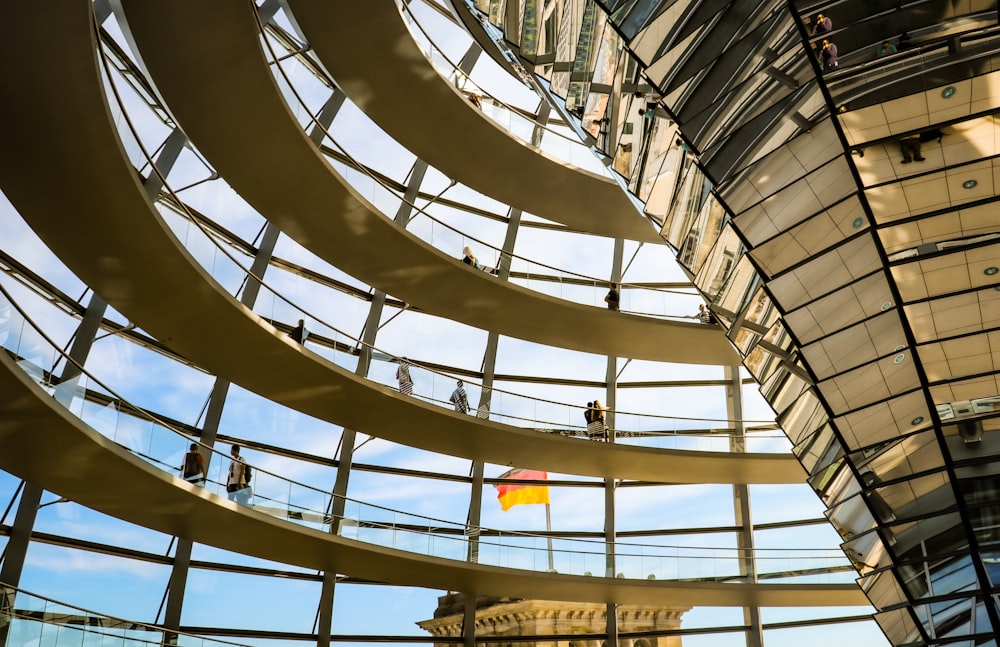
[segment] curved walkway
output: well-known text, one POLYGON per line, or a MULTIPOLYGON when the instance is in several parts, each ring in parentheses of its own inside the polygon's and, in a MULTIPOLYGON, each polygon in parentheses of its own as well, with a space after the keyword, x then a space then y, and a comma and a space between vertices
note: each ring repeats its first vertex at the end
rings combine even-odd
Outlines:
POLYGON ((290 112, 261 51, 260 36, 252 5, 238 2, 201 2, 197 0, 142 0, 124 2, 130 30, 157 88, 191 140, 239 194, 290 237, 331 264, 381 290, 433 314, 528 341, 590 353, 657 361, 736 366, 739 357, 718 327, 612 312, 603 308, 573 303, 524 288, 475 270, 406 232, 363 199, 339 177, 290 112))
POLYGON ((454 179, 496 199, 542 217, 588 232, 663 244, 663 240, 613 180, 571 166, 524 143, 487 118, 441 76, 414 41, 401 16, 395 0, 368 0, 364 2, 335 2, 328 0, 292 0, 289 4, 310 45, 340 87, 362 111, 408 149, 454 179))
POLYGON ((712 606, 811 606, 866 605, 864 596, 856 584, 759 584, 661 581, 563 575, 491 566, 415 554, 365 543, 297 525, 243 507, 172 476, 143 461, 82 423, 33 382, 6 353, 0 353, 0 391, 5 394, 0 406, 0 468, 92 509, 157 531, 268 560, 394 584, 493 595, 575 601, 712 606))
POLYGON ((10 62, 6 88, 17 88, 18 95, 0 103, 0 130, 5 142, 5 154, 0 157, 0 186, 23 217, 61 260, 120 312, 186 358, 266 398, 315 417, 420 449, 499 464, 581 475, 681 483, 802 483, 803 470, 793 456, 660 450, 575 440, 476 419, 416 400, 353 374, 298 346, 229 295, 186 254, 143 193, 138 174, 127 159, 109 114, 94 55, 95 42, 89 17, 67 9, 39 18, 24 8, 0 46, 10 62), (73 120, 65 119, 65 105, 74 105, 73 120), (52 190, 53 178, 58 178, 59 190, 52 190), (55 74, 59 84, 45 82, 55 74))

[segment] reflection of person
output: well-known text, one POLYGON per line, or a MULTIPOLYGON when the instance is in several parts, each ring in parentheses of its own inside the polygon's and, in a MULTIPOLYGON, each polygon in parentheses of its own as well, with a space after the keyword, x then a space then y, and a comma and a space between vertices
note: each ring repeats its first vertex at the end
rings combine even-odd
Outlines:
POLYGON ((876 52, 876 58, 880 58, 886 56, 897 53, 897 47, 891 43, 887 40, 884 40, 881 45, 876 52))
POLYGON ((697 316, 702 323, 709 324, 715 323, 716 319, 713 312, 705 306, 702 302, 699 306, 699 312, 697 316))
POLYGON ((470 408, 469 405, 466 392, 462 381, 458 379, 456 389, 454 390, 449 399, 453 404, 457 413, 467 414, 470 408))
POLYGON ((832 22, 830 18, 821 13, 816 15, 816 20, 812 28, 812 35, 815 36, 830 32, 832 29, 832 22))
POLYGON ((245 506, 249 505, 250 496, 252 492, 249 485, 246 480, 246 464, 244 459, 240 455, 240 446, 234 443, 231 448, 231 461, 228 472, 227 485, 227 490, 229 499, 245 506))
POLYGON ((901 163, 909 163, 912 161, 924 161, 925 159, 921 154, 921 144, 919 135, 912 135, 899 139, 900 152, 903 158, 901 163))
POLYGON ((651 90, 644 95, 645 107, 643 115, 645 119, 652 119, 655 115, 661 99, 660 95, 658 93, 651 90))
POLYGON ((185 454, 184 461, 181 467, 182 475, 183 479, 196 485, 203 486, 205 481, 205 468, 204 459, 198 449, 197 443, 191 443, 189 451, 185 454))
POLYGON ((820 58, 824 70, 828 71, 836 69, 838 62, 838 51, 836 45, 825 39, 822 42, 822 47, 820 51, 820 58))
POLYGON ((618 288, 617 283, 610 283, 608 292, 604 299, 607 304, 607 308, 612 311, 619 311, 620 307, 620 294, 618 288))
POLYGON ((396 376, 399 387, 399 391, 405 395, 413 395, 413 383, 409 369, 410 365, 407 358, 403 357, 399 362, 399 365, 397 369, 396 376))

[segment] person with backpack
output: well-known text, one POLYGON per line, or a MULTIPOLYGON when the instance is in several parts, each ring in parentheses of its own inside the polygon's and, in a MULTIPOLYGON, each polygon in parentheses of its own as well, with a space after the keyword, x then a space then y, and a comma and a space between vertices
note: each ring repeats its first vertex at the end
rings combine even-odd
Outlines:
POLYGON ((189 450, 185 455, 181 468, 182 478, 187 481, 203 488, 205 481, 205 466, 204 459, 198 449, 198 443, 192 443, 189 450))
POLYGON ((237 443, 231 446, 231 461, 228 472, 227 489, 229 499, 243 506, 249 506, 252 495, 252 490, 249 484, 252 476, 252 470, 240 455, 240 447, 237 443))

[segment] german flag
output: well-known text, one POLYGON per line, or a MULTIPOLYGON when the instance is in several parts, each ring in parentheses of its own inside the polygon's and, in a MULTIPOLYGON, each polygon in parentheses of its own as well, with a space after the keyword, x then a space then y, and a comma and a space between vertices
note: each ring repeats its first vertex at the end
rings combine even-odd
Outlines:
MULTIPOLYGON (((509 510, 512 506, 520 504, 546 504, 550 503, 548 485, 503 483, 494 485, 497 491, 497 495, 503 511, 509 510)), ((514 469, 503 474, 498 478, 535 481, 547 480, 547 472, 534 470, 514 469)))

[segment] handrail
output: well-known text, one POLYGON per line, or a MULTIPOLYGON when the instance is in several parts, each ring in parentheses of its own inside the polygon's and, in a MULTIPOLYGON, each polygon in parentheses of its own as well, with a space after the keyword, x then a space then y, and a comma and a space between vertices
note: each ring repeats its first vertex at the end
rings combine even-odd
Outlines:
MULTIPOLYGON (((414 13, 411 3, 397 0, 397 5, 401 8, 404 15, 411 19, 406 23, 413 25, 426 40, 428 49, 437 54, 449 67, 442 72, 450 71, 454 73, 456 80, 460 75, 467 83, 471 83, 479 92, 481 98, 488 98, 495 104, 514 114, 520 114, 522 110, 499 99, 486 90, 467 73, 442 50, 438 47, 434 40, 414 13)), ((575 137, 570 137, 565 134, 552 129, 549 126, 531 122, 546 132, 582 149, 591 158, 598 162, 594 153, 575 137)), ((611 172, 606 165, 598 163, 601 173, 610 177, 611 172)), ((433 65, 436 61, 433 55, 427 55, 428 59, 433 65)), ((508 128, 508 132, 522 140, 514 131, 508 128)), ((414 40, 419 46, 423 43, 415 37, 414 40)), ((462 88, 457 88, 464 94, 470 94, 462 88)))
MULTIPOLYGON (((40 623, 59 626, 61 630, 81 631, 106 637, 120 629, 122 635, 118 639, 127 640, 127 644, 143 644, 159 647, 170 644, 178 644, 177 637, 185 637, 183 644, 188 647, 196 645, 200 647, 246 647, 246 644, 206 637, 139 621, 127 620, 63 602, 0 582, 0 626, 5 626, 10 634, 16 635, 17 628, 15 621, 40 623), (158 639, 143 639, 131 632, 145 631, 163 635, 158 639), (27 605, 22 604, 24 596, 30 598, 27 605), (88 622, 80 622, 84 617, 88 622), (89 620, 100 620, 95 623, 89 620), (125 632, 129 632, 126 639, 125 632)), ((18 644, 15 640, 9 640, 7 644, 18 644)), ((57 638, 55 645, 61 644, 57 638)))
MULTIPOLYGON (((550 554, 557 559, 561 572, 603 572, 609 549, 607 542, 589 539, 557 538, 540 534, 489 529, 397 510, 333 494, 254 465, 252 489, 244 503, 262 513, 311 527, 316 527, 361 541, 424 554, 468 561, 470 541, 478 544, 478 563, 499 562, 501 566, 546 570, 540 566, 550 554), (332 513, 334 500, 343 502, 345 513, 334 517, 332 513)), ((128 415, 151 424, 148 447, 135 447, 135 426, 99 418, 102 429, 91 427, 137 457, 165 471, 174 472, 189 444, 194 443, 209 456, 205 490, 224 497, 225 484, 216 476, 223 473, 224 454, 197 441, 155 415, 131 403, 63 351, 22 308, 1 284, 0 296, 6 302, 8 315, 0 320, 0 342, 22 370, 53 396, 54 400, 87 424, 88 409, 72 405, 85 399, 88 380, 129 407, 128 415), (31 360, 44 356, 62 359, 80 372, 78 376, 58 384, 50 372, 31 360), (163 434, 152 438, 157 429, 163 434)), ((710 548, 613 542, 618 568, 644 578, 650 568, 657 579, 694 579, 708 558, 717 565, 731 562, 736 568, 707 579, 738 577, 740 562, 752 556, 759 562, 792 565, 805 560, 830 562, 821 569, 842 569, 845 559, 840 549, 766 549, 710 548)), ((787 569, 798 572, 800 567, 787 569)))
MULTIPOLYGON (((216 254, 220 253, 245 275, 244 281, 251 280, 269 292, 272 296, 347 340, 357 349, 366 348, 369 352, 382 354, 397 363, 405 359, 374 347, 328 323, 311 311, 292 301, 242 265, 224 246, 220 245, 211 231, 207 230, 201 221, 188 211, 185 203, 176 195, 140 138, 119 94, 111 73, 105 71, 130 133, 151 169, 162 183, 164 190, 184 212, 188 220, 213 244, 216 254)), ((522 399, 530 403, 563 407, 582 418, 584 406, 536 398, 491 387, 490 394, 522 399)), ((529 420, 537 423, 552 425, 559 429, 571 428, 582 434, 586 427, 578 424, 546 421, 501 413, 490 410, 483 413, 489 416, 515 420, 529 420)), ((631 416, 639 419, 666 420, 684 419, 677 417, 619 411, 614 411, 617 417, 631 416)), ((422 366, 417 362, 407 360, 413 367, 419 367, 435 376, 452 381, 456 377, 422 366)), ((729 440, 730 436, 723 434, 707 434, 712 441, 729 440)), ((618 428, 610 431, 621 437, 626 437, 629 430, 618 428)), ((449 406, 448 402, 442 399, 420 397, 425 400, 449 406)), ((783 434, 763 438, 781 441, 785 439, 783 434)), ((107 54, 103 49, 103 39, 99 40, 105 66, 107 54)), ((742 422, 770 424, 774 421, 744 421, 742 422)), ((682 434, 683 439, 695 438, 695 434, 682 434)), ((709 422, 720 420, 704 419, 709 422)), ((724 420, 728 423, 736 421, 724 420)), ((211 272, 210 267, 205 268, 211 272)))
MULTIPOLYGON (((372 173, 368 167, 357 160, 338 142, 309 107, 282 65, 284 58, 275 52, 265 32, 265 27, 258 14, 254 12, 263 45, 270 56, 270 65, 276 68, 298 104, 309 118, 310 124, 322 133, 335 149, 349 161, 351 166, 367 177, 377 186, 393 194, 394 198, 412 208, 416 213, 478 245, 492 249, 498 259, 506 257, 523 261, 528 264, 573 277, 582 283, 591 283, 596 288, 606 286, 612 281, 560 268, 516 254, 507 252, 486 241, 467 234, 440 220, 426 211, 426 207, 421 207, 409 201, 394 188, 372 173)), ((697 296, 693 293, 661 288, 652 288, 639 283, 618 282, 616 282, 621 290, 631 289, 638 291, 689 296, 697 296)), ((622 310, 641 316, 669 319, 697 319, 695 315, 660 314, 622 310)))
POLYGON ((872 82, 891 77, 893 85, 956 63, 996 55, 1000 50, 1000 27, 974 31, 956 36, 963 44, 974 43, 971 47, 961 49, 957 54, 951 51, 950 38, 941 38, 884 58, 863 62, 857 65, 844 67, 823 77, 838 105, 845 105, 852 109, 860 109, 867 106, 855 107, 855 103, 881 90, 884 84, 872 82), (903 77, 899 72, 911 72, 903 77))

